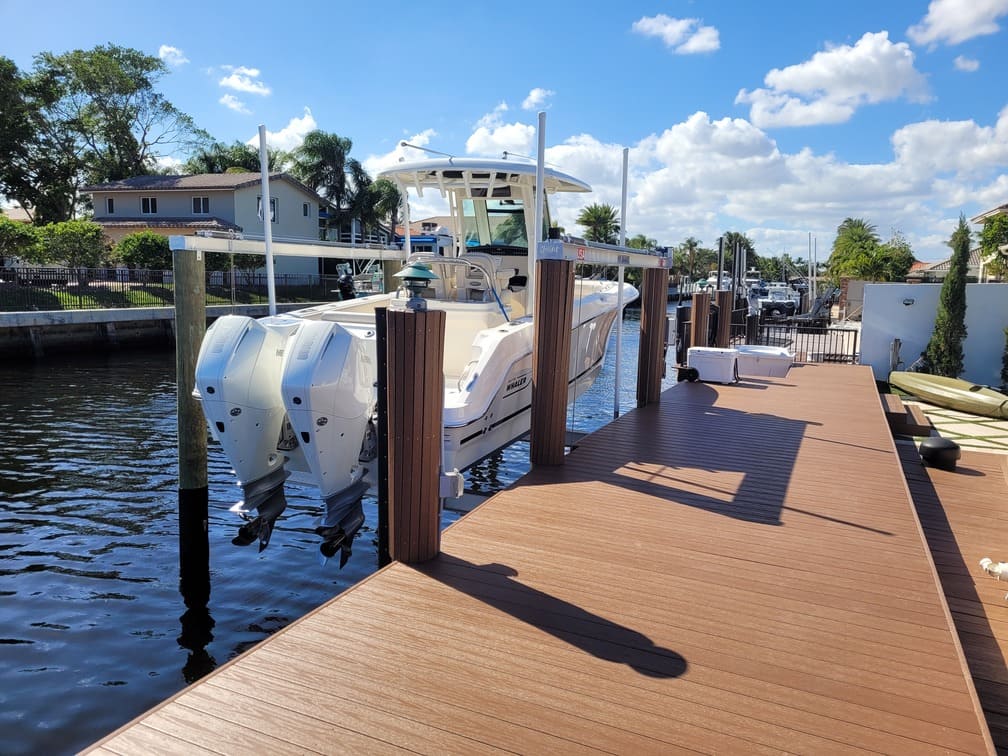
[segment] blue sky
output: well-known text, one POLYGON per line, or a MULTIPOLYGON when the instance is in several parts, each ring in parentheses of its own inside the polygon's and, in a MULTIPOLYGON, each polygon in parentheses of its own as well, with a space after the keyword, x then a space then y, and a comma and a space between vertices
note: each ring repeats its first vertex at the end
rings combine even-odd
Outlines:
MULTIPOLYGON (((250 140, 263 122, 274 145, 291 149, 314 127, 353 139, 353 154, 374 172, 403 156, 402 139, 457 155, 499 156, 504 150, 530 155, 535 151, 537 111, 546 111, 546 161, 592 184, 593 195, 568 197, 553 213, 570 232, 579 208, 592 201, 619 205, 623 147, 631 149, 627 229, 671 246, 692 235, 711 247, 726 229, 745 232, 763 255, 806 256, 811 233, 821 260, 827 256, 838 225, 848 216, 868 219, 885 239, 896 229, 909 239, 919 260, 943 260, 960 212, 969 217, 1008 201, 1008 92, 1003 84, 1008 65, 1008 0, 846 0, 841 3, 729 0, 599 3, 588 0, 513 0, 509 3, 403 2, 256 3, 224 1, 135 4, 112 0, 91 4, 0 0, 0 52, 27 70, 38 51, 62 52, 112 42, 161 56, 171 69, 159 89, 219 141, 250 140)), ((412 198, 414 218, 442 212, 436 197, 412 198)))

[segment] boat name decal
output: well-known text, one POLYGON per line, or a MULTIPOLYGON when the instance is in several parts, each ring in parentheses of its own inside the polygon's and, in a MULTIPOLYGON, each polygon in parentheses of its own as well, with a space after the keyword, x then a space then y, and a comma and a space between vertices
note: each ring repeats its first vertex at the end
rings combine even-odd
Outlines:
POLYGON ((505 389, 505 396, 506 396, 521 390, 528 384, 530 374, 527 371, 507 382, 505 389))

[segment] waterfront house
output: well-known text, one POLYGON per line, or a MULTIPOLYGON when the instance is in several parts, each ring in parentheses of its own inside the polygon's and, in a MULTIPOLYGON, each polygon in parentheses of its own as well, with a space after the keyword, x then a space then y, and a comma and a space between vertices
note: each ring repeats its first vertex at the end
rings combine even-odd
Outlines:
MULTIPOLYGON (((189 235, 199 231, 236 232, 252 237, 261 237, 263 230, 261 211, 261 178, 259 172, 183 175, 151 175, 87 186, 82 191, 91 195, 94 209, 94 221, 103 227, 107 236, 114 242, 129 234, 144 230, 150 230, 163 235, 189 235)), ((273 239, 317 241, 322 237, 339 238, 347 236, 359 242, 360 233, 359 222, 351 222, 348 229, 332 229, 326 234, 326 220, 332 210, 332 206, 315 192, 286 173, 275 172, 270 175, 270 215, 273 239)), ((276 273, 320 274, 329 272, 330 263, 317 258, 285 258, 276 261, 276 273)))

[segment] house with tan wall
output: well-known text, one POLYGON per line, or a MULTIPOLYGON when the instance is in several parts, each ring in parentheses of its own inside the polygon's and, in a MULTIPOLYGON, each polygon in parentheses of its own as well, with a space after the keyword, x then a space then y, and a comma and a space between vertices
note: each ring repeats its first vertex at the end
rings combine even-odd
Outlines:
MULTIPOLYGON (((93 220, 104 228, 107 236, 114 242, 136 231, 150 230, 163 235, 190 235, 198 231, 236 232, 254 237, 264 235, 261 213, 261 178, 259 172, 161 176, 142 176, 84 187, 82 191, 91 195, 94 211, 93 220)), ((328 205, 319 195, 286 173, 278 172, 269 176, 272 239, 317 241, 320 237, 320 218, 324 218, 328 205)), ((321 272, 319 258, 282 257, 276 260, 276 272, 284 274, 317 274, 321 272)))

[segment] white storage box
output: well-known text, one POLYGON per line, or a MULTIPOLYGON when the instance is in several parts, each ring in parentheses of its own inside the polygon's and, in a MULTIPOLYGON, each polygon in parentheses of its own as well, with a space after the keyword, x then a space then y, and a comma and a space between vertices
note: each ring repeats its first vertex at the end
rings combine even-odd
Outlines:
POLYGON ((794 355, 781 347, 750 345, 741 345, 737 347, 738 357, 737 363, 739 376, 764 377, 786 377, 793 362, 794 355))
POLYGON ((736 381, 736 364, 738 353, 737 349, 695 347, 690 347, 687 353, 687 366, 697 370, 701 381, 729 383, 736 381))

